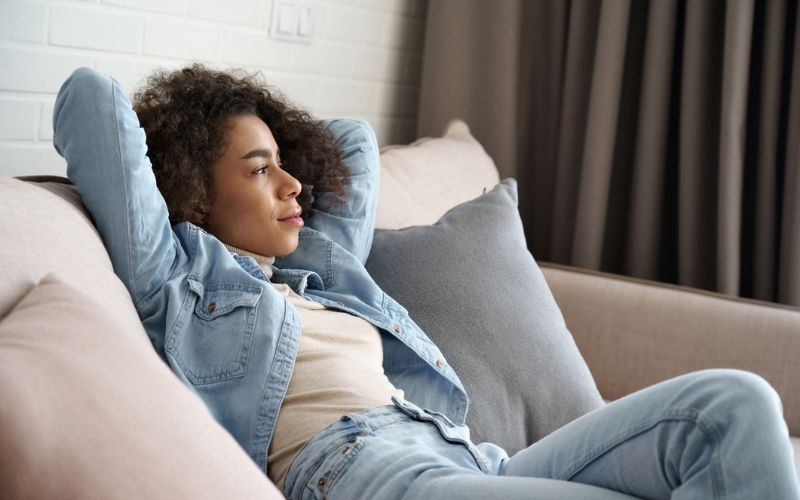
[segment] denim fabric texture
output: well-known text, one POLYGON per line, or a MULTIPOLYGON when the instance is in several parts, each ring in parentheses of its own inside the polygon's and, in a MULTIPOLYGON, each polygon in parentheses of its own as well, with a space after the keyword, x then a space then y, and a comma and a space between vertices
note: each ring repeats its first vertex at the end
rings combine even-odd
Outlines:
MULTIPOLYGON (((371 245, 378 187, 379 159, 375 136, 368 124, 355 120, 332 120, 326 123, 337 138, 352 177, 344 204, 328 193, 316 193, 312 216, 301 233, 298 250, 276 261, 273 281, 286 283, 305 298, 365 319, 381 331, 386 375, 408 398, 364 413, 347 415, 312 438, 301 451, 287 473, 285 493, 291 498, 460 498, 530 498, 551 493, 547 498, 567 498, 555 482, 541 482, 542 477, 589 484, 645 498, 795 499, 799 495, 788 436, 777 395, 767 383, 755 375, 734 371, 700 372, 664 382, 583 416, 509 458, 497 445, 472 443, 464 423, 468 399, 458 378, 435 345, 399 305, 375 284, 363 266, 371 245)), ((54 108, 54 145, 67 161, 69 177, 76 186, 106 246, 115 272, 126 286, 154 348, 266 473, 267 447, 294 365, 301 325, 293 306, 274 289, 252 258, 232 255, 216 238, 188 222, 170 226, 166 205, 158 190, 146 152, 145 136, 124 92, 113 79, 86 67, 75 71, 60 89, 54 108)), ((564 483, 574 489, 589 486, 564 483)))
POLYGON ((283 494, 292 500, 353 499, 454 499, 467 500, 544 498, 554 500, 621 498, 617 491, 633 498, 686 500, 693 499, 797 499, 800 495, 791 457, 792 452, 777 393, 761 378, 748 372, 718 369, 695 372, 657 384, 582 416, 510 458, 501 449, 485 443, 476 446, 468 440, 468 430, 406 401, 395 400, 395 405, 343 416, 341 420, 316 435, 301 451, 287 473, 283 494), (570 483, 546 482, 542 478, 559 479, 570 483))

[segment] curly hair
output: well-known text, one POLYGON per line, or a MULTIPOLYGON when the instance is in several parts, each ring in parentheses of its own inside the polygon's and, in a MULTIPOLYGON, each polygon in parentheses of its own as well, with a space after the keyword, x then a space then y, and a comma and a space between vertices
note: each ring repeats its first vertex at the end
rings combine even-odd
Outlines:
POLYGON ((344 195, 344 185, 348 174, 334 136, 321 121, 313 119, 307 112, 291 106, 280 93, 264 84, 259 74, 247 74, 240 70, 220 71, 209 69, 199 63, 174 71, 159 70, 152 74, 133 97, 133 107, 146 134, 148 152, 158 187, 166 201, 172 225, 188 220, 202 226, 215 197, 212 166, 224 153, 227 146, 226 137, 236 116, 255 115, 262 119, 270 129, 279 147, 284 168, 305 186, 298 199, 304 213, 308 215, 313 200, 310 189, 344 195))

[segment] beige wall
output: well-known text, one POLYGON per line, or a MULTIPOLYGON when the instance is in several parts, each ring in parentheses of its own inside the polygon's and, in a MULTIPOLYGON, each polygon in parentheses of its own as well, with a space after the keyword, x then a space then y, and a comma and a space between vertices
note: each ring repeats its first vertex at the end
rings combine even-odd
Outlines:
POLYGON ((269 37, 273 0, 168 0, 20 1, 0 0, 0 175, 64 174, 64 162, 52 149, 51 113, 55 95, 63 79, 77 66, 89 66, 113 74, 129 91, 156 66, 179 67, 195 59, 220 68, 235 66, 263 72, 269 82, 281 88, 294 102, 321 117, 353 115, 371 121, 382 144, 407 142, 415 137, 419 78, 424 30, 425 0, 314 0, 314 35, 310 45, 281 41, 269 37))

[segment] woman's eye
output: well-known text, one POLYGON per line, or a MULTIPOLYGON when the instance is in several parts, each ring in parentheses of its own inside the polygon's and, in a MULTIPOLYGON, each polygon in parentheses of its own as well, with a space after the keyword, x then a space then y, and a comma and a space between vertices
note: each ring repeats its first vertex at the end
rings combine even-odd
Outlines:
POLYGON ((265 167, 261 167, 254 171, 253 173, 258 175, 265 174, 268 168, 267 166, 263 166, 265 167))

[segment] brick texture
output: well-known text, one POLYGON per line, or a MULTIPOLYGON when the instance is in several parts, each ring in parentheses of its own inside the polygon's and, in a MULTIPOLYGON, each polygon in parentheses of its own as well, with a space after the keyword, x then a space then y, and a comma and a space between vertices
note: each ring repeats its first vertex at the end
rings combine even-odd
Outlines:
POLYGON ((50 45, 92 49, 102 51, 130 53, 137 53, 140 45, 141 29, 141 16, 115 13, 104 11, 98 11, 92 7, 75 7, 68 5, 55 5, 51 7, 49 31, 49 41, 50 45))
POLYGON ((0 175, 66 174, 63 160, 53 151, 51 118, 54 98, 63 80, 78 66, 89 66, 113 75, 130 94, 155 68, 177 68, 197 60, 218 68, 238 67, 263 73, 268 84, 275 86, 293 103, 320 117, 345 116, 364 118, 373 124, 381 144, 405 143, 414 139, 427 0, 314 0, 314 35, 311 43, 291 43, 269 37, 273 0, 97 0, 0 0, 0 175))

